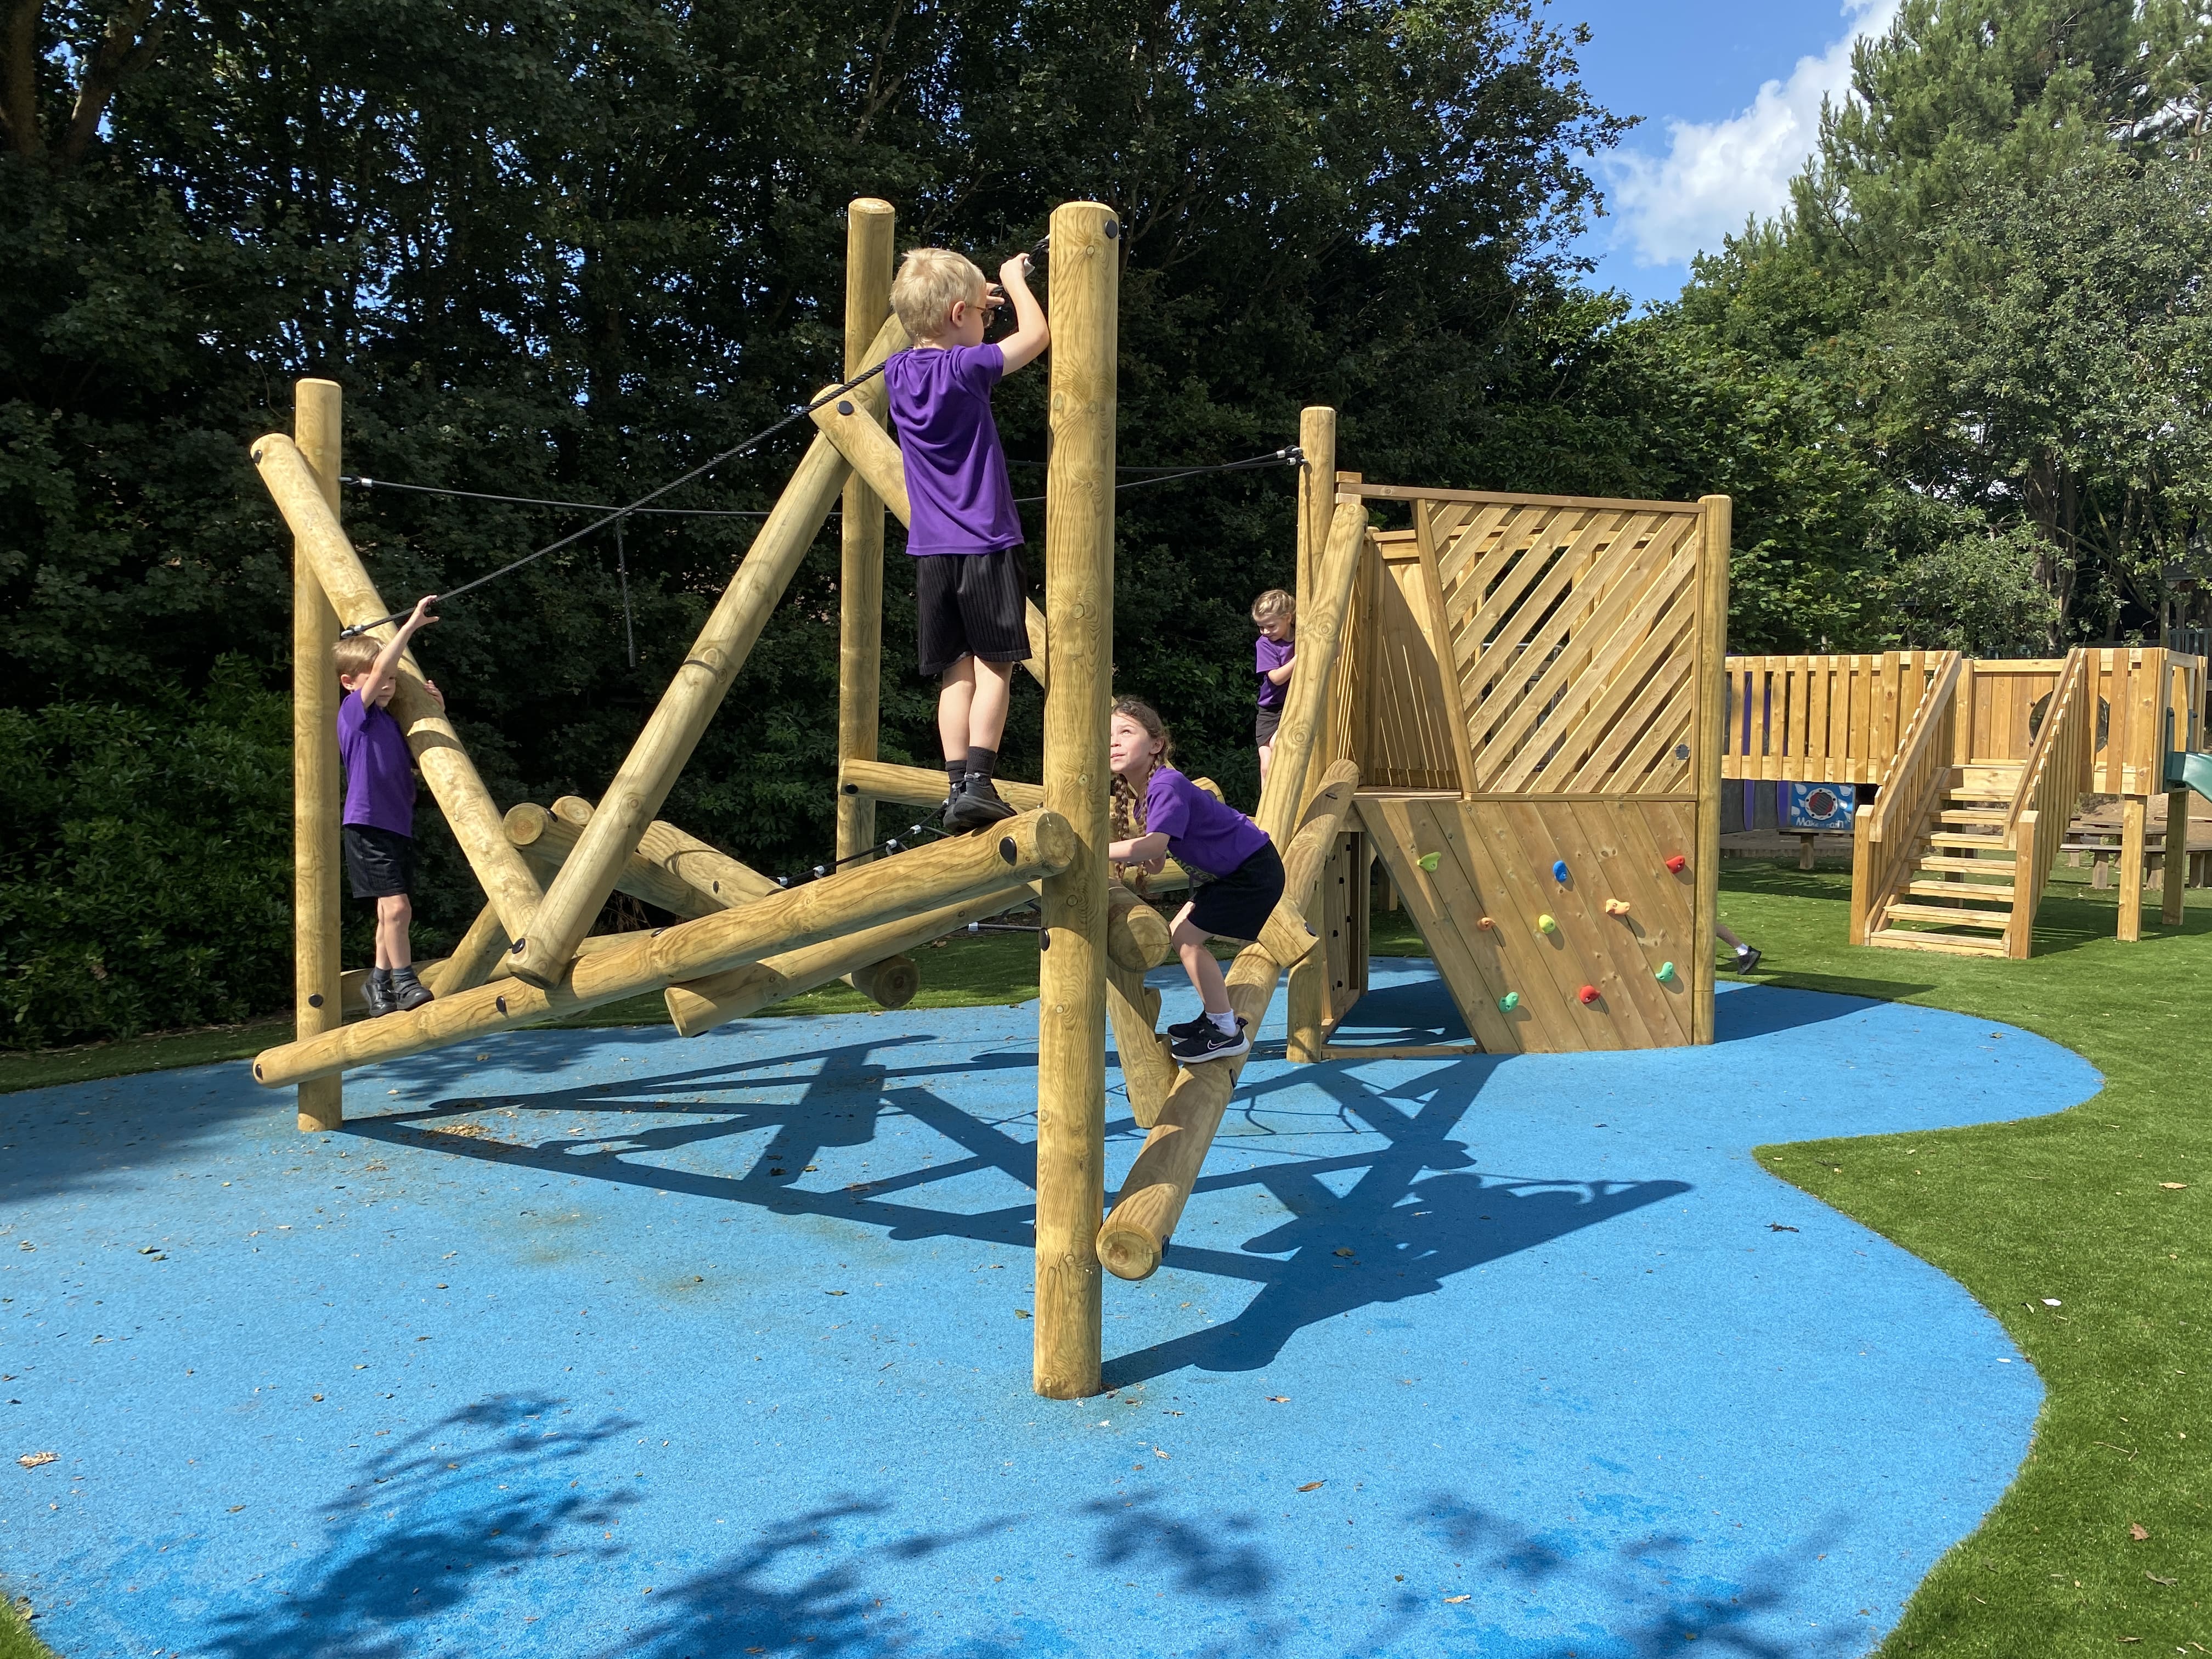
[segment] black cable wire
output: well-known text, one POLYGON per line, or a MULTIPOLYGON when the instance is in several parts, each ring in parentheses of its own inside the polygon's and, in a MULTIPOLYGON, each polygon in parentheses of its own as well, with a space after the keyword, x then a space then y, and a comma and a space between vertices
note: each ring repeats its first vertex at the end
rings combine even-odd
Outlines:
POLYGON ((634 669, 637 663, 635 641, 634 622, 627 578, 626 558, 622 520, 617 517, 614 525, 617 571, 624 613, 628 665, 634 669))
POLYGON ((787 889, 811 880, 823 879, 842 866, 879 855, 893 855, 904 849, 903 843, 927 834, 943 836, 944 832, 923 823, 916 823, 902 834, 886 838, 871 847, 829 862, 814 866, 808 871, 797 875, 775 878, 778 888, 787 889))
MULTIPOLYGON (((643 507, 751 448, 883 372, 884 364, 879 363, 758 433, 601 520, 438 597, 442 603, 464 595, 563 547, 568 546, 643 507)), ((340 637, 356 636, 374 627, 404 620, 410 612, 396 612, 343 629, 340 637)))
MULTIPOLYGON (((1237 461, 1161 473, 1158 476, 1138 478, 1114 486, 1117 494, 1156 484, 1201 476, 1264 469, 1281 465, 1302 465, 1304 457, 1297 446, 1293 445, 1277 451, 1237 461)), ((1014 498, 1016 505, 1040 503, 1047 499, 1045 495, 1014 498)))
POLYGON ((365 489, 379 489, 532 507, 550 507, 647 516, 768 518, 769 510, 647 507, 623 508, 616 504, 528 497, 380 480, 363 476, 342 476, 339 482, 365 489))

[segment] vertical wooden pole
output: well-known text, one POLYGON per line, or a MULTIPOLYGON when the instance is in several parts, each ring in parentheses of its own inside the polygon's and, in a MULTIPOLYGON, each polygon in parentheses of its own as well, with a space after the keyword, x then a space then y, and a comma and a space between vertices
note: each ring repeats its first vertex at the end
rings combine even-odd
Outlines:
POLYGON ((2189 791, 2184 790, 2166 793, 2160 920, 2164 926, 2179 927, 2184 921, 2185 890, 2188 868, 2189 791))
POLYGON ((1051 669, 1043 721, 1045 805, 1073 826, 1079 848, 1073 863, 1043 882, 1040 1008, 1034 1389, 1047 1398, 1077 1399, 1098 1392, 1103 1354, 1102 1273, 1095 1242, 1103 1220, 1108 813, 1110 778, 1107 754, 1111 684, 1120 230, 1114 211, 1097 203, 1071 203, 1055 210, 1050 222, 1050 443, 1046 492, 1046 587, 1051 669))
POLYGON ((1702 535, 1699 560, 1699 606, 1697 635, 1698 705, 1692 739, 1696 782, 1695 915, 1692 989, 1692 1042, 1697 1045, 1713 1042, 1722 775, 1722 757, 1729 561, 1732 539, 1732 498, 1710 495, 1700 499, 1702 535))
MULTIPOLYGON (((1315 600, 1316 570, 1334 515, 1337 453, 1337 410, 1314 405, 1301 410, 1298 443, 1305 459, 1298 474, 1297 538, 1297 599, 1302 620, 1315 600)), ((1290 969, 1286 989, 1288 1026, 1286 1059, 1294 1064, 1321 1060, 1329 972, 1324 952, 1316 951, 1290 969)), ((1340 745, 1330 726, 1334 698, 1323 703, 1322 734, 1316 751, 1326 761, 1335 758, 1340 745)))
MULTIPOLYGON (((842 500, 838 742, 839 761, 878 759, 885 520, 883 500, 856 474, 846 485, 842 500)), ((848 379, 863 367, 871 344, 889 311, 889 293, 893 274, 895 213, 890 203, 864 197, 848 207, 844 374, 848 379)), ((837 796, 836 853, 841 860, 875 844, 875 802, 872 797, 841 792, 837 796)))
MULTIPOLYGON (((2130 794, 2122 797, 2122 829, 2117 939, 2124 943, 2140 941, 2145 860, 2144 848, 2148 799, 2143 794, 2130 794)), ((2094 720, 2094 702, 2090 703, 2087 718, 2094 720)))
MULTIPOLYGON (((343 803, 336 727, 338 693, 331 656, 339 623, 307 554, 295 538, 293 625, 294 722, 295 1036, 301 1040, 337 1028, 344 1019, 340 988, 340 822, 343 803)), ((295 386, 295 440, 334 515, 339 509, 339 477, 342 468, 342 393, 337 382, 306 378, 295 386)), ((299 1085, 297 1127, 303 1133, 336 1129, 343 1121, 343 1077, 335 1074, 299 1085)))

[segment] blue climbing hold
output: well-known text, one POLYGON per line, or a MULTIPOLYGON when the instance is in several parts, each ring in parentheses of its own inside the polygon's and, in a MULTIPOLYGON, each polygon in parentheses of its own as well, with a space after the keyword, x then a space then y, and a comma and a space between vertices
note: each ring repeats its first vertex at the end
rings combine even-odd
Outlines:
POLYGON ((1568 878, 1569 871, 1566 860, 1559 860, 1554 862, 1552 871, 1554 880, 1564 884, 1568 878))

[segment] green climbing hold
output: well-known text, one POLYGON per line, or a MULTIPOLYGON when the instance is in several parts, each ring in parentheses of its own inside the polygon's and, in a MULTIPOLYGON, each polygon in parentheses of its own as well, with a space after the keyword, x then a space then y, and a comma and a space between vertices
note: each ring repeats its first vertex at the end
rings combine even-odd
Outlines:
POLYGON ((1656 978, 1662 982, 1670 982, 1676 977, 1675 965, 1670 961, 1662 963, 1656 971, 1656 978))
POLYGON ((1509 992, 1498 1000, 1498 1005, 1501 1012, 1510 1012, 1519 1005, 1520 1000, 1518 994, 1515 992, 1509 992))
POLYGON ((1419 857, 1417 860, 1418 866, 1425 872, 1433 872, 1437 869, 1440 862, 1440 853, 1432 851, 1419 857))

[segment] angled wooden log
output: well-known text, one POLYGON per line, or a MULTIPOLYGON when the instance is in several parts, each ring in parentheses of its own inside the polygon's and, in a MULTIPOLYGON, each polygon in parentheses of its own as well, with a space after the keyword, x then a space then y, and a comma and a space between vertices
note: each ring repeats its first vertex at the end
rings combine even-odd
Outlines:
MULTIPOLYGON (((574 852, 584 832, 579 826, 544 806, 525 802, 509 809, 504 819, 506 831, 549 887, 574 852)), ((616 890, 688 920, 729 908, 729 902, 708 896, 658 865, 633 852, 624 860, 616 890)))
MULTIPOLYGON (((855 472, 903 526, 911 526, 911 509, 902 452, 876 416, 849 397, 815 410, 811 418, 844 456, 855 472)), ((1048 631, 1044 616, 1033 601, 1024 601, 1032 656, 1022 665, 1041 687, 1048 684, 1048 631)), ((823 386, 809 401, 817 401, 832 389, 823 386)))
POLYGON ((270 1087, 422 1052, 724 972, 752 962, 994 891, 1064 868, 1075 855, 1077 842, 1066 821, 1047 811, 1012 817, 985 833, 951 840, 708 916, 640 936, 635 943, 574 957, 555 988, 538 988, 520 981, 498 981, 428 1004, 410 1013, 396 1013, 266 1051, 255 1060, 255 1079, 270 1087))
POLYGON ((1157 1028, 1160 1001, 1159 993, 1145 983, 1144 972, 1110 960, 1107 970, 1107 1011, 1132 1115, 1139 1127, 1149 1130, 1157 1123, 1176 1074, 1176 1066, 1157 1028))
POLYGON ((909 960, 902 953, 1030 901, 1030 886, 1024 882, 791 952, 786 952, 718 975, 671 985, 664 995, 678 1033, 690 1037, 835 981, 854 981, 870 968, 909 960))
MULTIPOLYGON (((295 1035, 311 1036, 344 1023, 340 943, 342 909, 341 821, 343 801, 336 725, 340 694, 331 655, 339 624, 305 544, 295 537, 294 551, 293 678, 295 1035)), ((334 517, 338 511, 342 450, 342 389, 330 380, 301 380, 295 386, 295 440, 334 517)), ((343 1122, 342 1079, 330 1077, 301 1085, 297 1103, 297 1127, 303 1132, 332 1131, 343 1122)))
POLYGON ((427 970, 421 975, 422 982, 437 996, 450 995, 485 983, 503 960, 510 941, 495 905, 486 903, 449 958, 438 964, 434 976, 427 970))
MULTIPOLYGON (((504 834, 499 811, 450 721, 422 684, 423 678, 410 653, 402 657, 391 708, 460 848, 512 937, 520 937, 538 908, 541 892, 526 862, 504 834)), ((262 438, 252 452, 259 471, 343 626, 354 626, 389 611, 331 511, 305 457, 290 438, 280 434, 262 438)), ((390 639, 393 628, 388 625, 370 630, 371 637, 390 639)))
MULTIPOLYGON (((1098 1237, 1099 1258, 1109 1271, 1126 1279, 1142 1279, 1155 1272, 1185 1206, 1248 1056, 1208 1062, 1181 1071, 1098 1237)), ((1352 803, 1359 775, 1352 762, 1343 760, 1328 769, 1285 857, 1285 900, 1302 911, 1309 903, 1352 803)), ((1231 1008, 1256 1031, 1273 995, 1282 966, 1257 943, 1240 951, 1227 976, 1231 1008)))
POLYGON ((1280 851, 1285 849, 1307 796, 1305 780, 1322 726, 1367 530, 1366 508, 1354 500, 1338 505, 1317 569, 1311 611, 1299 615, 1297 628, 1297 665, 1291 678, 1255 820, 1280 851))
MULTIPOLYGON (((528 936, 518 939, 514 958, 516 976, 541 987, 551 985, 615 886, 627 859, 653 818, 836 501, 851 470, 832 443, 817 436, 609 787, 574 851, 552 884, 528 936)), ((863 367, 872 366, 908 343, 904 331, 893 317, 881 329, 863 367)), ((851 393, 861 405, 880 409, 884 395, 879 376, 851 393)))
MULTIPOLYGON (((641 862, 656 872, 655 888, 684 896, 684 906, 663 902, 662 907, 685 916, 704 915, 782 890, 780 884, 702 841, 664 821, 655 820, 641 837, 638 853, 625 866, 625 883, 630 880, 631 866, 641 862)), ((895 955, 836 975, 887 1009, 905 1006, 919 989, 919 966, 905 957, 895 955)), ((593 815, 592 804, 576 796, 556 799, 552 813, 578 835, 593 815)), ((659 903, 635 885, 620 889, 659 903)))

